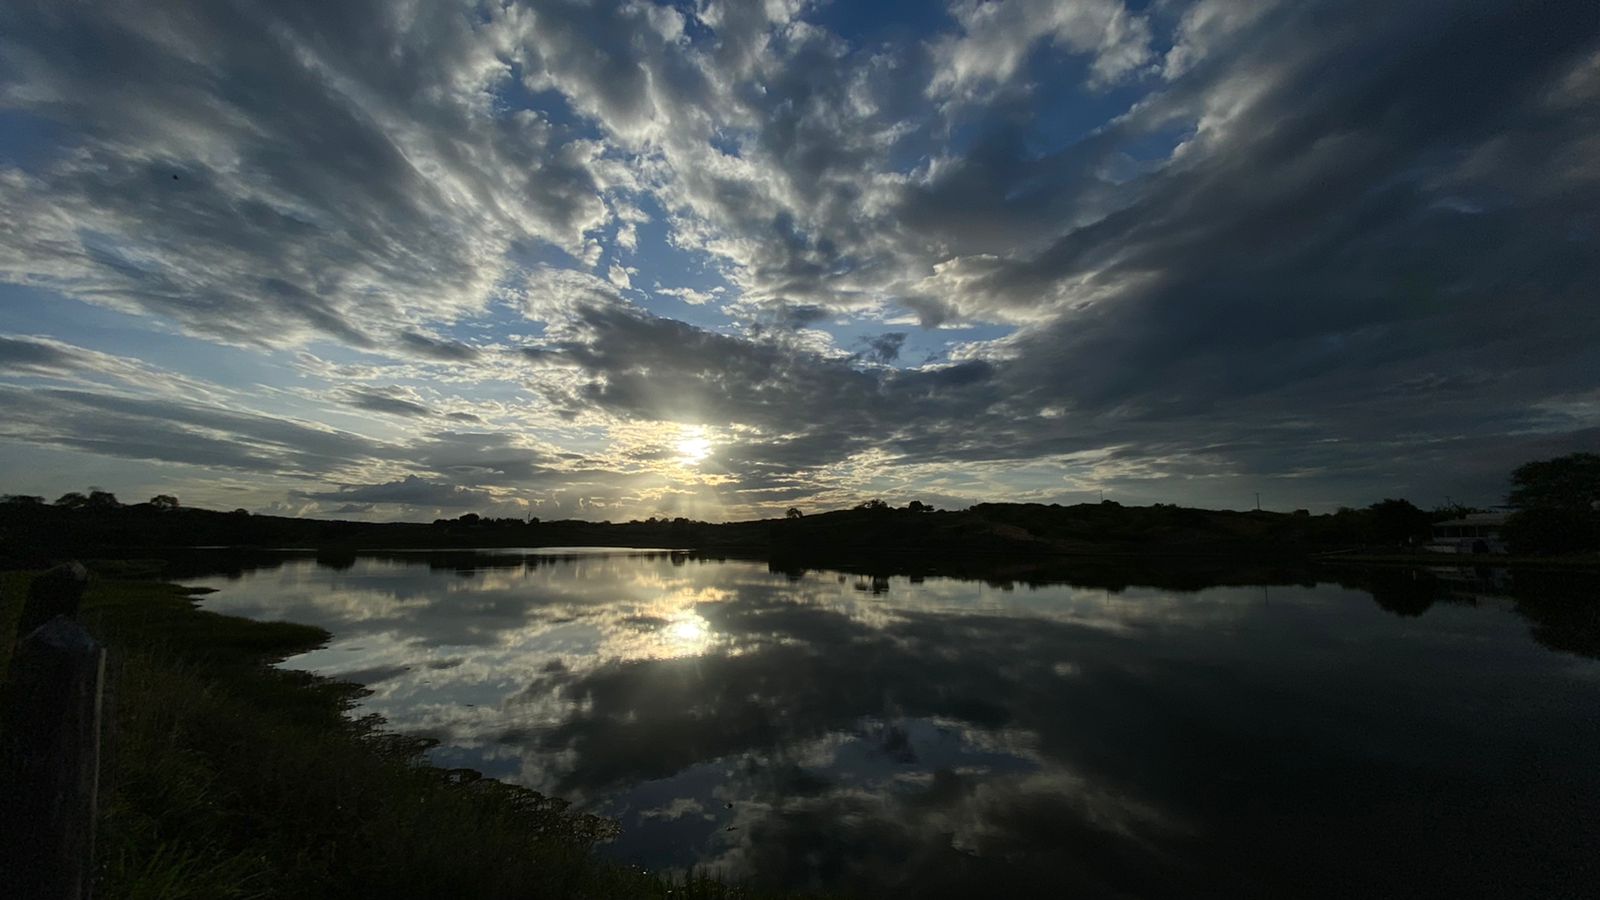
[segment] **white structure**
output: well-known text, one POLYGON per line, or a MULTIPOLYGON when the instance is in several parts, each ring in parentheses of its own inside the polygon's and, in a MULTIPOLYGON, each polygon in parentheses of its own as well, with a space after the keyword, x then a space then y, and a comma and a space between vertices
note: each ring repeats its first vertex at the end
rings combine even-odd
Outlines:
POLYGON ((1504 554, 1508 551, 1501 534, 1509 514, 1496 512, 1484 513, 1471 513, 1458 518, 1434 523, 1431 528, 1431 540, 1426 549, 1436 552, 1459 554, 1488 553, 1504 554))

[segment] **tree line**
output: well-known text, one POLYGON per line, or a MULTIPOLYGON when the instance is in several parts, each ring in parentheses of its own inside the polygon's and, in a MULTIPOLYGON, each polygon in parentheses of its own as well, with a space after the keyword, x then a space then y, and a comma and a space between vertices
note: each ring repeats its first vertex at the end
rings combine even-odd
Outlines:
MULTIPOLYGON (((1511 472, 1506 504, 1512 511, 1502 534, 1511 550, 1518 555, 1576 554, 1600 550, 1600 454, 1577 453, 1525 463, 1511 472)), ((1432 524, 1478 510, 1454 504, 1427 511, 1404 499, 1387 498, 1361 509, 1343 508, 1330 515, 1313 517, 1305 509, 1289 514, 1258 512, 1238 515, 1243 519, 1260 519, 1259 527, 1270 533, 1303 531, 1319 540, 1391 547, 1416 547, 1428 541, 1432 524)), ((1220 527, 1206 511, 1167 504, 1127 508, 1108 500, 1073 508, 1079 512, 1033 504, 978 504, 964 512, 1017 524, 1032 534, 1059 531, 1076 521, 1096 534, 1119 530, 1131 539, 1159 535, 1174 528, 1209 529, 1220 527)), ((177 496, 159 493, 143 503, 124 504, 110 491, 91 486, 87 491, 65 493, 50 504, 41 496, 12 494, 0 497, 0 504, 22 514, 27 507, 101 514, 115 510, 173 512, 182 508, 177 496)), ((454 530, 537 526, 539 518, 495 517, 471 513, 433 520, 433 527, 454 530)), ((898 508, 882 498, 873 498, 856 504, 853 512, 870 514, 860 527, 893 513, 933 513, 934 507, 915 499, 898 508)), ((652 518, 626 525, 671 529, 675 532, 708 525, 685 518, 652 518)), ((944 520, 950 513, 937 517, 895 517, 896 529, 910 528, 913 521, 944 520)), ((784 513, 791 522, 808 517, 796 506, 784 513)), ((249 511, 238 509, 231 513, 242 521, 249 511)), ((882 524, 870 526, 877 531, 890 526, 882 524)), ((1258 533, 1256 539, 1271 538, 1268 533, 1258 533)), ((566 522, 571 525, 612 524, 566 522)))

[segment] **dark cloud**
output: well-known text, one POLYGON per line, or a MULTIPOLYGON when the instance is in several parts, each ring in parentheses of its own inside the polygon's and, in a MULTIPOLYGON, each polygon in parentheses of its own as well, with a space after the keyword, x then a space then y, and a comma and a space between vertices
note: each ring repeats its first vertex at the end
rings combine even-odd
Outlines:
POLYGON ((411 331, 403 331, 398 336, 400 343, 409 350, 421 356, 444 362, 467 362, 478 358, 479 352, 475 347, 459 342, 439 339, 411 331))
POLYGON ((862 339, 862 343, 866 345, 866 349, 863 354, 867 358, 882 364, 892 363, 897 360, 908 335, 904 332, 891 332, 862 339))
POLYGON ((297 492, 294 496, 320 502, 352 504, 397 504, 411 507, 457 509, 482 507, 492 502, 494 498, 486 492, 466 488, 461 485, 429 481, 418 476, 412 475, 396 481, 379 484, 343 485, 335 490, 318 492, 297 492))
POLYGON ((767 424, 784 415, 802 424, 834 418, 824 410, 831 406, 843 415, 863 415, 876 389, 875 379, 844 364, 816 358, 777 339, 751 340, 707 331, 682 322, 651 316, 635 308, 609 303, 589 305, 578 312, 579 335, 554 346, 564 359, 595 376, 568 402, 599 405, 635 416, 694 422, 746 422, 767 424))
POLYGON ((13 374, 52 375, 73 371, 83 367, 86 361, 84 354, 71 347, 31 339, 0 336, 0 372, 13 374))
POLYGON ((336 516, 343 515, 364 515, 374 511, 376 504, 368 503, 348 503, 329 510, 329 514, 336 516))
POLYGON ((433 412, 427 406, 404 398, 369 390, 353 389, 345 392, 345 402, 356 408, 405 417, 427 417, 433 412))
POLYGON ((818 305, 806 304, 782 306, 780 312, 780 321, 784 326, 795 329, 804 327, 826 319, 829 314, 827 309, 818 305))
POLYGON ((393 456, 394 447, 355 434, 310 426, 281 417, 238 412, 177 400, 70 389, 29 390, 0 386, 0 396, 8 412, 0 426, 5 437, 124 458, 183 463, 265 474, 324 476, 363 461, 393 456))
POLYGON ((568 338, 524 352, 532 359, 577 367, 586 379, 564 392, 550 391, 552 400, 574 411, 599 408, 630 418, 661 419, 687 423, 755 425, 770 435, 719 451, 711 467, 724 466, 747 487, 757 487, 786 471, 826 464, 854 451, 887 444, 943 422, 964 419, 968 427, 999 401, 992 378, 994 366, 978 360, 940 368, 870 372, 853 367, 851 358, 822 356, 778 332, 752 339, 706 331, 682 322, 651 316, 627 304, 602 300, 580 304, 574 311, 574 331, 568 338))
POLYGON ((1061 404, 1095 428, 1109 423, 1170 436, 1200 427, 1231 461, 1284 471, 1310 461, 1330 441, 1341 446, 1324 461, 1330 470, 1388 457, 1393 440, 1432 458, 1433 444, 1466 434, 1497 444, 1519 429, 1570 430, 1581 423, 1530 408, 1544 398, 1594 389, 1597 361, 1587 283, 1598 275, 1593 240, 1574 231, 1582 207, 1600 200, 1600 171, 1558 173, 1548 161, 1596 138, 1594 117, 1577 115, 1559 87, 1596 43, 1594 16, 1560 3, 1471 12, 1459 6, 1360 18, 1353 10, 1330 21, 1286 8, 1239 37, 1235 52, 1172 89, 1201 99, 1239 90, 1253 70, 1275 74, 1197 160, 1149 177, 1133 204, 1066 235, 1040 254, 999 265, 970 286, 977 295, 1025 305, 1062 282, 1088 281, 1087 299, 1019 340, 1004 375, 1018 395, 1061 404), (1284 420, 1299 420, 1298 435, 1268 433, 1284 420), (1330 70, 1361 75, 1329 79, 1330 70))
POLYGON ((432 474, 432 482, 414 475, 393 484, 349 484, 337 491, 303 493, 302 498, 341 504, 379 502, 364 492, 397 498, 383 502, 405 502, 402 489, 420 491, 423 484, 436 486, 436 494, 414 496, 417 505, 482 505, 498 500, 477 485, 556 485, 566 477, 544 468, 544 455, 521 447, 508 435, 443 431, 398 442, 383 441, 276 416, 239 412, 198 402, 148 396, 131 396, 98 388, 28 389, 0 385, 0 398, 8 412, 0 426, 0 437, 130 459, 177 463, 238 471, 260 476, 308 477, 336 482, 373 465, 400 465, 432 474))
POLYGON ((414 443, 407 450, 409 459, 415 466, 424 467, 464 484, 523 485, 562 480, 548 465, 551 461, 544 452, 528 448, 515 434, 477 431, 440 431, 414 443))

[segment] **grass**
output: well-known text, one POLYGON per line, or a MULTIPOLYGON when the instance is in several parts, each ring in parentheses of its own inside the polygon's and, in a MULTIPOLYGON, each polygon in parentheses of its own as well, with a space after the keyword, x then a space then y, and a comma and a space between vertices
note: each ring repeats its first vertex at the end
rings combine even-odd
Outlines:
MULTIPOLYGON (((591 847, 614 833, 614 822, 571 812, 564 802, 462 770, 442 770, 423 763, 427 742, 387 733, 377 717, 353 719, 346 714, 363 691, 357 686, 274 668, 270 664, 327 640, 321 629, 286 623, 262 623, 198 610, 186 589, 157 581, 93 577, 79 619, 109 647, 110 694, 97 857, 101 898, 196 898, 447 897, 458 898, 625 897, 724 898, 767 896, 699 874, 677 881, 597 859, 591 847)), ((0 666, 6 663, 28 576, 0 572, 0 666)))

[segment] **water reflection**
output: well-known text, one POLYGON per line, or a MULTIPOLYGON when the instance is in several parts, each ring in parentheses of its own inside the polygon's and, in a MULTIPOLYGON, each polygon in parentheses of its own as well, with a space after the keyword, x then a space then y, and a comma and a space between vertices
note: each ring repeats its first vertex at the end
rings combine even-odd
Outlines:
POLYGON ((338 560, 292 559, 196 582, 222 589, 206 601, 218 611, 320 624, 335 640, 289 664, 369 684, 367 707, 401 730, 438 737, 437 759, 571 798, 624 824, 609 853, 655 867, 704 865, 782 885, 910 894, 1187 895, 1217 891, 1288 894, 1557 893, 1578 883, 1597 833, 1600 668, 1593 587, 1580 579, 1393 570, 1325 576, 1266 570, 1232 576, 1152 572, 1140 588, 1138 574, 1102 567, 1058 584, 1059 573, 1016 572, 977 581, 927 574, 846 573, 667 554, 405 555, 338 560))

